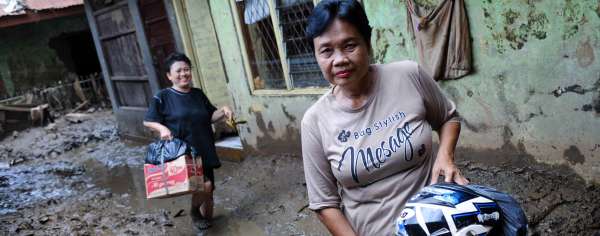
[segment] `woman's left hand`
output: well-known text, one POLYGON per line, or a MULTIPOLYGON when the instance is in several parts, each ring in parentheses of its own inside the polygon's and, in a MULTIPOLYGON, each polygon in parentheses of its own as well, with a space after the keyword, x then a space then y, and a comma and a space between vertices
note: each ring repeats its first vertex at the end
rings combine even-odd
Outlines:
POLYGON ((444 182, 454 182, 461 185, 465 185, 470 182, 462 175, 457 167, 454 163, 454 158, 453 154, 446 154, 442 152, 438 152, 438 154, 434 164, 433 169, 432 176, 430 184, 434 184, 437 183, 438 177, 443 174, 444 178, 444 182))
POLYGON ((233 119, 233 112, 228 106, 225 106, 221 107, 223 113, 226 119, 229 120, 233 119))

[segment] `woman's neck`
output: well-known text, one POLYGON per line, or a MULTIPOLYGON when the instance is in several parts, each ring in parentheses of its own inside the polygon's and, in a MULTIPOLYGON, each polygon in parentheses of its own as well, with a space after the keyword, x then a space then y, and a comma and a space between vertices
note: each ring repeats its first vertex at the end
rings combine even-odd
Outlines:
POLYGON ((372 93, 375 77, 373 76, 373 72, 370 68, 369 71, 359 82, 354 85, 349 86, 345 87, 337 87, 337 93, 334 87, 334 94, 337 100, 342 103, 353 108, 358 108, 364 105, 368 99, 369 95, 372 93))
POLYGON ((358 99, 366 95, 369 93, 372 82, 370 77, 367 76, 361 80, 360 83, 355 84, 355 85, 342 88, 339 89, 339 95, 343 96, 344 98, 351 99, 358 99))
POLYGON ((172 88, 180 92, 186 93, 191 91, 191 88, 190 87, 184 88, 176 86, 172 86, 172 88))

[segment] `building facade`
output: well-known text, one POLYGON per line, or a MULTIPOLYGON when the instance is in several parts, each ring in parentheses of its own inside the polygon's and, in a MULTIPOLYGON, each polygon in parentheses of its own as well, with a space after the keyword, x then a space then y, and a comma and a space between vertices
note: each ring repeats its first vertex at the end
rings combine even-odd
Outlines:
MULTIPOLYGON (((461 79, 439 82, 444 91, 457 104, 464 123, 458 147, 476 150, 500 151, 509 149, 532 156, 534 161, 567 166, 587 180, 600 181, 600 83, 600 64, 597 59, 600 48, 600 4, 596 1, 506 1, 500 2, 466 0, 465 4, 470 28, 474 71, 461 79)), ((304 111, 326 91, 328 86, 319 73, 311 54, 310 42, 303 41, 297 27, 303 23, 316 1, 308 0, 277 1, 273 0, 237 1, 206 0, 192 1, 172 0, 187 55, 193 55, 198 82, 214 103, 232 105, 239 117, 249 122, 240 126, 239 132, 245 151, 249 153, 266 154, 286 152, 300 153, 300 124, 304 111)), ((373 31, 373 58, 376 63, 384 63, 400 60, 418 60, 417 52, 406 26, 407 14, 405 1, 363 0, 373 31)), ((442 1, 416 1, 420 4, 434 6, 442 1)))

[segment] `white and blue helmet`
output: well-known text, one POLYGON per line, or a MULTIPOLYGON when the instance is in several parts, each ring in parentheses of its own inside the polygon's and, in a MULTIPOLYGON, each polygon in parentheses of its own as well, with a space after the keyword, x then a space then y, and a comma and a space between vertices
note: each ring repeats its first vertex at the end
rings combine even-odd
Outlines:
POLYGON ((395 223, 395 234, 399 236, 410 236, 425 235, 438 236, 493 235, 492 231, 498 231, 502 216, 500 207, 496 202, 464 187, 456 184, 441 183, 425 187, 411 198, 408 202, 395 223))

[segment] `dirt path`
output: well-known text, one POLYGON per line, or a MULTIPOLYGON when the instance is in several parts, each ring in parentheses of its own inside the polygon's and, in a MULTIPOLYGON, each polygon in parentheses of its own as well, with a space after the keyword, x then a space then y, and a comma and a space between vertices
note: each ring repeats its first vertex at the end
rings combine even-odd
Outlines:
MULTIPOLYGON (((190 200, 188 196, 156 200, 146 200, 142 166, 142 158, 145 152, 145 146, 121 141, 117 136, 114 119, 109 111, 93 113, 94 119, 75 124, 61 118, 50 128, 32 128, 0 141, 0 163, 17 163, 9 168, 0 168, 0 235, 195 235, 199 233, 192 227, 188 214, 190 200)), ((324 229, 305 207, 306 199, 303 174, 298 167, 300 158, 287 156, 272 156, 257 158, 249 158, 242 163, 225 162, 222 168, 216 170, 217 179, 215 226, 203 233, 209 235, 283 235, 324 234, 324 229)))
MULTIPOLYGON (((197 235, 188 216, 189 196, 158 200, 145 200, 142 166, 142 157, 146 148, 142 145, 124 142, 118 138, 113 117, 109 110, 93 113, 93 119, 74 124, 61 117, 53 126, 42 128, 32 128, 0 141, 0 235, 197 235)), ((214 226, 202 235, 327 235, 325 229, 306 207, 306 190, 300 157, 281 155, 261 157, 249 157, 242 163, 225 162, 222 168, 216 170, 216 215, 214 226)), ((458 151, 457 156, 464 157, 459 162, 467 177, 478 183, 495 187, 512 194, 523 204, 530 222, 532 235, 600 235, 600 187, 592 185, 587 185, 567 168, 534 164, 531 157, 517 148, 507 146, 499 152, 476 152, 464 149, 458 151)))

